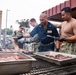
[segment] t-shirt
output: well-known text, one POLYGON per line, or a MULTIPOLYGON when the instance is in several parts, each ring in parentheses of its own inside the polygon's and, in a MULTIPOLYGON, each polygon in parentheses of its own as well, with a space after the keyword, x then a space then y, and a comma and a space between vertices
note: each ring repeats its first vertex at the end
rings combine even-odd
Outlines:
POLYGON ((48 35, 58 37, 59 37, 58 31, 57 30, 55 26, 49 22, 48 21, 48 25, 46 29, 45 30, 42 24, 37 25, 30 33, 30 34, 32 37, 36 34, 38 34, 39 40, 42 44, 46 44, 50 43, 54 41, 55 40, 46 36, 48 35))
POLYGON ((23 32, 18 31, 14 31, 13 35, 11 36, 14 37, 18 37, 18 36, 23 34, 23 32))

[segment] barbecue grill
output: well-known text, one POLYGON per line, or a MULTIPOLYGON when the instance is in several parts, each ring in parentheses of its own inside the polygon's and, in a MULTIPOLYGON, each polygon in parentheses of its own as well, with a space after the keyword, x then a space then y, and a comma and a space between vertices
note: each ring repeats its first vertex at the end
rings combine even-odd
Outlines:
MULTIPOLYGON (((68 65, 59 65, 49 62, 45 60, 43 60, 39 58, 38 58, 34 55, 32 53, 32 56, 37 60, 32 62, 32 67, 30 71, 24 73, 20 73, 16 74, 18 73, 14 74, 12 75, 76 75, 76 63, 75 62, 67 64, 68 65)), ((29 53, 25 53, 25 54, 29 54, 30 55, 29 53)), ((12 71, 12 70, 11 69, 11 71, 12 71)))
POLYGON ((0 52, 0 75, 11 75, 23 73, 28 72, 31 70, 32 66, 32 62, 37 60, 35 60, 35 59, 29 56, 22 53, 14 52, 0 52))
POLYGON ((36 58, 38 60, 34 62, 33 62, 31 71, 27 73, 23 74, 19 74, 22 75, 76 75, 76 63, 71 63, 67 65, 61 66, 59 66, 53 63, 48 62, 44 60, 36 58))

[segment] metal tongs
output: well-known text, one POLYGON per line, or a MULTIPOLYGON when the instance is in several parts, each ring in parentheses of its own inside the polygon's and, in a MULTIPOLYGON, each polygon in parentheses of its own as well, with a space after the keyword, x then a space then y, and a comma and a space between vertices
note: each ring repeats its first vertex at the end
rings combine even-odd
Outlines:
POLYGON ((61 37, 50 36, 52 35, 48 35, 46 36, 54 39, 57 40, 61 39, 59 38, 61 37))

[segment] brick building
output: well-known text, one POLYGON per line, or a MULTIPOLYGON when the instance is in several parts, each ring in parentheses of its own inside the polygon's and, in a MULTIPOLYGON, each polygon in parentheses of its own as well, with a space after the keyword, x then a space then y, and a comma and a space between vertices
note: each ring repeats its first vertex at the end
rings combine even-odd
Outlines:
POLYGON ((63 3, 58 4, 60 5, 56 5, 56 6, 46 10, 41 13, 46 13, 48 17, 48 19, 54 21, 58 21, 62 22, 63 21, 60 14, 61 9, 65 7, 70 7, 72 10, 72 17, 76 18, 76 0, 67 0, 63 3))

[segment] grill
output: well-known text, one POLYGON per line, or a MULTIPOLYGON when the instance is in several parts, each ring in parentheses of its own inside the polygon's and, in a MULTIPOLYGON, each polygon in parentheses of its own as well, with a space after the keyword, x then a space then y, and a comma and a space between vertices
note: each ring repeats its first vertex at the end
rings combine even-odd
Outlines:
MULTIPOLYGON (((44 60, 38 58, 34 56, 34 58, 36 58, 37 61, 35 61, 32 63, 32 67, 31 71, 23 74, 13 74, 16 75, 76 75, 76 63, 74 62, 75 63, 71 63, 66 65, 60 66, 53 63, 48 62, 44 60)), ((30 55, 29 53, 24 53, 29 55, 30 55)), ((32 55, 33 57, 33 54, 30 54, 32 55)))
POLYGON ((27 73, 23 74, 19 74, 22 75, 74 75, 75 74, 76 75, 76 64, 74 63, 69 64, 67 65, 61 66, 55 65, 57 64, 50 63, 46 61, 39 59, 36 60, 38 61, 33 62, 31 71, 27 73))

